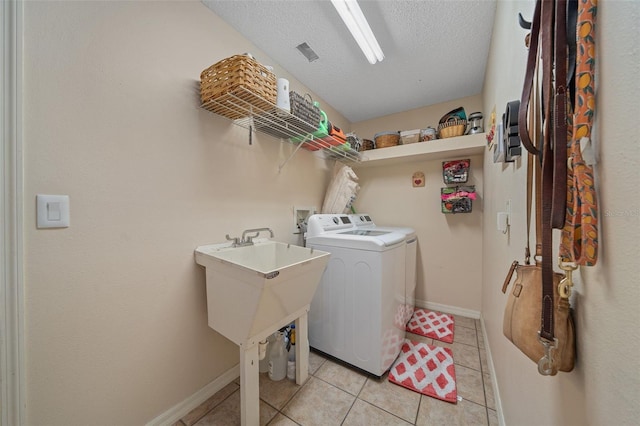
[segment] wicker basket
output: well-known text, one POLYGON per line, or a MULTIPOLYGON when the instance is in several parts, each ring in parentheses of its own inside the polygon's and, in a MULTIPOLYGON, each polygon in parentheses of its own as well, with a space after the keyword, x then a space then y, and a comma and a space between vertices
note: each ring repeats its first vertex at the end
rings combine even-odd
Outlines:
POLYGON ((379 133, 374 136, 376 150, 378 148, 383 148, 388 147, 395 146, 399 144, 400 136, 399 132, 385 132, 379 133))
POLYGON ((466 128, 467 120, 451 120, 444 123, 439 124, 438 129, 440 138, 447 138, 459 136, 463 135, 466 128))
POLYGON ((277 93, 276 78, 272 72, 248 55, 235 55, 221 61, 202 71, 200 87, 202 106, 206 109, 231 119, 236 119, 250 116, 254 114, 266 111, 272 108, 276 102, 277 93))
POLYGON ((362 139, 362 142, 358 151, 362 151, 371 150, 375 148, 375 146, 374 141, 367 139, 362 139))

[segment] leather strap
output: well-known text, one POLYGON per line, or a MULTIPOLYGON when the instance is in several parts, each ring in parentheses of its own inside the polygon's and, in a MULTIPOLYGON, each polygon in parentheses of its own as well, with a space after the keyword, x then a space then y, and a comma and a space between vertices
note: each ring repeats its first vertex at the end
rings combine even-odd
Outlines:
POLYGON ((541 220, 542 232, 542 312, 540 336, 549 341, 554 342, 554 314, 553 269, 551 260, 552 254, 552 215, 554 174, 554 159, 552 145, 551 132, 553 100, 552 90, 553 84, 553 41, 555 2, 542 0, 541 27, 542 67, 544 118, 542 156, 542 216, 541 220))
POLYGON ((503 295, 506 291, 511 280, 512 276, 514 272, 518 266, 518 262, 517 260, 513 262, 509 270, 505 280, 503 284, 502 291, 503 295))
POLYGON ((564 225, 566 209, 567 173, 567 91, 566 87, 567 75, 567 40, 566 33, 567 5, 566 0, 555 0, 555 26, 553 34, 554 46, 554 69, 555 73, 554 90, 554 103, 553 107, 554 119, 553 125, 554 129, 552 147, 554 159, 553 178, 552 211, 551 226, 556 229, 562 229, 564 225))
POLYGON ((527 189, 526 210, 527 216, 526 220, 527 226, 527 232, 525 252, 525 264, 528 265, 530 264, 531 253, 530 248, 530 238, 531 216, 532 201, 533 183, 533 168, 535 163, 535 159, 534 154, 528 153, 527 170, 527 189))
MULTIPOLYGON (((538 263, 542 255, 541 217, 542 201, 540 187, 541 189, 541 165, 538 156, 529 152, 527 164, 527 198, 526 202, 527 222, 527 234, 525 252, 525 264, 530 264, 531 251, 530 250, 530 233, 532 212, 533 194, 535 187, 535 205, 536 209, 535 216, 535 233, 536 243, 535 248, 534 261, 538 263)), ((539 77, 536 63, 533 75, 532 91, 533 95, 529 105, 528 120, 528 128, 526 132, 536 150, 539 151, 539 137, 541 133, 539 98, 539 92, 538 81, 539 77)))
POLYGON ((540 155, 538 148, 532 143, 530 135, 527 128, 527 114, 531 97, 535 71, 537 67, 538 50, 540 27, 541 1, 538 0, 535 7, 534 16, 532 21, 527 62, 523 88, 520 105, 518 121, 519 130, 519 134, 523 145, 528 152, 534 155, 540 155))

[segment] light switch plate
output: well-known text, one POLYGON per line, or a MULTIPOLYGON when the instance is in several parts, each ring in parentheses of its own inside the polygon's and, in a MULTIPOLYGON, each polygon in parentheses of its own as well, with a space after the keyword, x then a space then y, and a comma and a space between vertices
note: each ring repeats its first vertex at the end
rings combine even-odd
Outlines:
POLYGON ((509 216, 507 212, 498 212, 497 215, 497 230, 501 232, 506 233, 508 229, 508 226, 509 216))
POLYGON ((70 223, 69 204, 69 195, 51 195, 37 194, 37 228, 68 228, 70 223))
POLYGON ((511 213, 511 200, 509 199, 506 203, 506 212, 497 212, 497 230, 505 234, 507 233, 510 225, 511 225, 511 221, 510 217, 511 213))

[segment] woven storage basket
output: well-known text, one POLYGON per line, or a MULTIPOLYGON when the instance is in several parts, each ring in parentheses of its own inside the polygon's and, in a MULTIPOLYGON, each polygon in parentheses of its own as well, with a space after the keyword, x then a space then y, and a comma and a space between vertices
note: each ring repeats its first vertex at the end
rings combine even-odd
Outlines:
POLYGON ((231 119, 236 119, 250 116, 273 108, 276 101, 277 94, 276 77, 271 71, 251 57, 246 55, 235 55, 221 61, 202 71, 200 88, 202 105, 206 109, 231 119))
POLYGON ((451 120, 444 123, 439 124, 438 129, 440 138, 447 138, 459 136, 463 135, 465 131, 467 122, 466 120, 451 120))
POLYGON ((374 139, 375 141, 375 145, 376 149, 388 147, 395 146, 399 144, 400 136, 399 132, 382 132, 384 133, 379 133, 375 135, 374 139))
POLYGON ((359 148, 358 151, 362 151, 371 150, 375 148, 375 146, 374 141, 367 139, 362 139, 362 143, 359 148))
POLYGON ((321 113, 319 108, 314 105, 312 101, 294 91, 289 92, 290 100, 291 114, 302 122, 307 124, 305 127, 307 133, 311 133, 317 130, 321 119, 321 113))

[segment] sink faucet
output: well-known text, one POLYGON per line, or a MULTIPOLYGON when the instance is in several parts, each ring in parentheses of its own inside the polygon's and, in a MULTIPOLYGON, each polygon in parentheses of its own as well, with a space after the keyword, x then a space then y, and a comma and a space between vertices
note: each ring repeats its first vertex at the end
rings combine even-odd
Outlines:
POLYGON ((243 231, 241 238, 237 237, 231 238, 227 233, 226 238, 228 241, 232 241, 232 247, 241 247, 251 245, 253 245, 253 239, 257 237, 263 231, 267 231, 270 233, 270 237, 273 238, 275 233, 269 228, 257 228, 255 229, 250 229, 243 231), (251 233, 255 234, 253 235, 246 236, 251 233))
POLYGON ((270 237, 273 239, 274 235, 273 231, 269 228, 257 228, 255 229, 250 229, 243 231, 241 240, 239 244, 240 245, 252 245, 253 243, 253 238, 257 238, 261 231, 266 231, 270 233, 270 237), (255 235, 247 236, 245 235, 250 233, 255 233, 255 235))
POLYGON ((237 237, 233 237, 233 238, 228 235, 230 234, 226 234, 226 240, 231 241, 232 241, 232 247, 237 247, 240 243, 239 238, 237 237))

